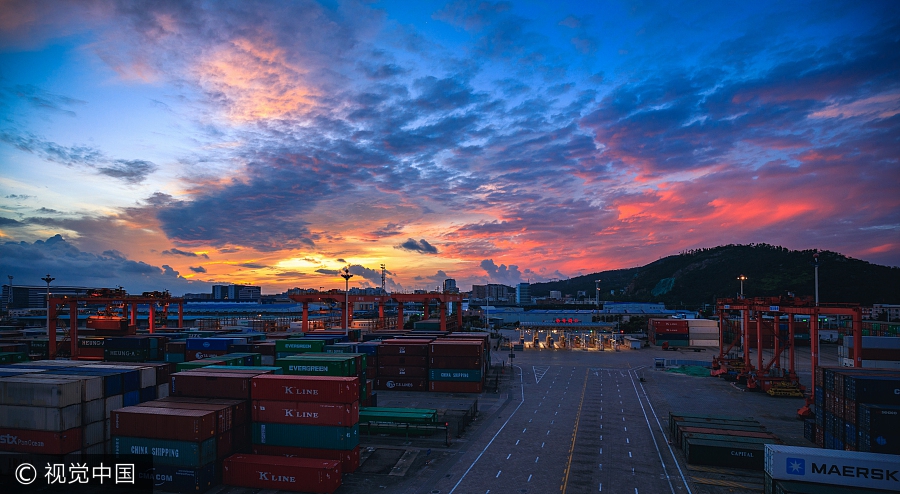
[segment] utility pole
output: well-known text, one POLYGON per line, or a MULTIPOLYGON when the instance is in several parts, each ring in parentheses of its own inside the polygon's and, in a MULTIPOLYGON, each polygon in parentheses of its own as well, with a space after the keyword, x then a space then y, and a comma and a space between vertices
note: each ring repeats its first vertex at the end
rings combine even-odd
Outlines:
POLYGON ((814 260, 815 282, 815 304, 818 308, 819 304, 818 272, 819 264, 819 255, 816 251, 813 256, 814 260))
POLYGON ((737 278, 740 282, 740 291, 741 299, 745 298, 744 297, 743 282, 747 280, 749 278, 742 274, 737 278))
POLYGON ((382 294, 386 294, 386 267, 384 263, 382 263, 381 265, 380 263, 381 273, 381 282, 382 294))

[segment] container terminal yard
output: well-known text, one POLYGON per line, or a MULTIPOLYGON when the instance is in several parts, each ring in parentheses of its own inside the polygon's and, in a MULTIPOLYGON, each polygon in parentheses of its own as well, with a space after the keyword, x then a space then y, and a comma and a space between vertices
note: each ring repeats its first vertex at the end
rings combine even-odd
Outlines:
MULTIPOLYGON (((897 324, 862 321, 859 306, 820 306, 795 298, 718 300, 716 319, 651 319, 644 334, 623 334, 602 323, 525 324, 489 332, 463 331, 458 293, 384 295, 374 301, 381 311, 389 300, 402 302, 395 320, 365 329, 318 329, 305 304, 330 300, 350 306, 348 296, 308 293, 296 301, 305 305, 301 317, 287 328, 183 327, 183 301, 160 291, 133 296, 120 291, 106 290, 81 296, 50 297, 49 320, 44 328, 5 328, 0 336, 0 465, 3 492, 108 491, 93 471, 78 466, 103 461, 117 466, 107 479, 122 491, 237 493, 273 492, 520 493, 574 492, 652 493, 813 492, 900 492, 900 349, 897 324), (438 328, 403 330, 403 303, 416 302, 439 315, 438 328), (172 307, 179 315, 178 328, 165 327, 171 319, 154 317, 172 307), (150 306, 147 327, 138 329, 137 306, 150 306), (841 319, 839 330, 821 330, 822 317, 841 319), (79 318, 79 309, 97 307, 97 315, 79 318)), ((343 313, 345 328, 352 314, 343 313)))

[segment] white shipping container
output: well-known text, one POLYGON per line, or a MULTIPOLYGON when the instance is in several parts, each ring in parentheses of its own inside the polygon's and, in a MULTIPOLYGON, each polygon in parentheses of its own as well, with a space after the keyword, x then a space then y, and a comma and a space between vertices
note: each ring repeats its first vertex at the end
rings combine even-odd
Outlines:
MULTIPOLYGON (((690 346, 705 347, 718 347, 719 345, 718 340, 690 340, 689 342, 690 346)), ((675 347, 676 349, 679 347, 675 347)))
POLYGON ((92 401, 103 397, 103 377, 99 376, 93 376, 66 374, 62 375, 42 374, 40 375, 28 376, 36 380, 57 379, 64 379, 82 382, 82 401, 92 401))
POLYGON ((764 471, 774 479, 822 484, 829 484, 863 488, 881 489, 887 491, 900 492, 900 458, 896 455, 823 449, 766 444, 764 463, 764 471))
POLYGON ((106 450, 105 448, 106 446, 105 442, 101 442, 101 443, 90 446, 84 449, 84 453, 90 455, 100 455, 105 454, 106 450))
POLYGON ((274 366, 275 364, 275 356, 269 355, 262 355, 261 358, 261 365, 264 366, 274 366))
POLYGON ((821 330, 821 328, 818 332, 818 336, 820 341, 833 342, 838 342, 839 338, 838 331, 834 330, 821 330))
POLYGON ((696 327, 713 327, 718 328, 718 321, 709 319, 687 319, 689 328, 693 329, 696 327))
POLYGON ((105 442, 106 438, 105 421, 98 421, 100 422, 91 423, 85 426, 82 431, 83 437, 83 447, 88 447, 105 442))
POLYGON ((689 334, 719 334, 719 327, 710 327, 702 326, 700 327, 689 327, 689 334))
MULTIPOLYGON (((861 360, 862 368, 894 369, 900 369, 900 361, 872 360, 861 360)), ((848 358, 841 358, 840 361, 841 365, 845 367, 854 367, 854 359, 848 358)))
POLYGON ((99 399, 83 403, 82 413, 83 415, 83 423, 90 423, 105 420, 106 416, 105 409, 105 400, 99 399))
POLYGON ((11 405, 0 405, 0 427, 16 428, 59 432, 81 426, 82 408, 81 404, 75 404, 65 407, 57 408, 11 405))
POLYGON ((169 396, 170 385, 169 383, 165 383, 157 386, 157 399, 165 398, 169 396))
POLYGON ((26 367, 29 365, 53 366, 66 367, 74 367, 91 364, 91 361, 65 360, 39 360, 31 362, 23 363, 26 367))
POLYGON ((108 419, 110 411, 118 409, 123 407, 123 395, 113 395, 115 396, 105 398, 105 414, 108 419))
POLYGON ((0 404, 13 405, 29 405, 39 407, 64 407, 82 402, 83 388, 82 381, 58 378, 38 379, 32 377, 16 376, 4 378, 0 382, 0 404))
MULTIPOLYGON (((867 349, 867 348, 890 349, 900 349, 900 337, 862 336, 862 348, 867 349)), ((853 337, 849 335, 843 337, 843 346, 850 348, 853 348, 853 337)))
POLYGON ((719 333, 692 333, 688 334, 690 339, 703 340, 713 340, 718 341, 719 337, 719 333))

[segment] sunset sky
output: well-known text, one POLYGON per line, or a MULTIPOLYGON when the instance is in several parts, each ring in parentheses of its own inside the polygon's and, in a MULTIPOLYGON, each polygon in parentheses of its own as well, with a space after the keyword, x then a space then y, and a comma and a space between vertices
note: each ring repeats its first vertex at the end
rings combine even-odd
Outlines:
POLYGON ((40 277, 50 272, 60 285, 123 286, 131 292, 169 289, 172 293, 207 292, 212 283, 252 283, 273 294, 291 287, 344 288, 336 270, 349 263, 355 275, 350 286, 380 286, 380 263, 387 265, 389 290, 432 289, 451 276, 464 290, 475 284, 533 282, 642 265, 683 250, 728 244, 767 243, 794 249, 825 249, 886 266, 900 263, 900 1, 737 2, 575 1, 488 2, 347 1, 221 2, 0 0, 0 283, 41 285, 40 277))

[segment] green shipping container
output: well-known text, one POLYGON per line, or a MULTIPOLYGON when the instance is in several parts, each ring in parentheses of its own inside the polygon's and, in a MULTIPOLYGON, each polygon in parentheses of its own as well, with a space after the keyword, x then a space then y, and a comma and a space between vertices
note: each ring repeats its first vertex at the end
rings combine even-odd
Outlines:
POLYGON ((359 445, 359 424, 348 427, 285 424, 265 423, 253 422, 253 444, 265 444, 269 445, 319 449, 352 450, 359 445))
POLYGON ((276 352, 322 352, 325 346, 325 342, 321 340, 307 339, 290 339, 286 340, 276 340, 276 352))
POLYGON ((683 448, 688 464, 729 467, 757 470, 763 470, 765 445, 761 444, 714 441, 696 439, 685 439, 683 448))
POLYGON ((14 363, 25 362, 29 360, 27 354, 23 352, 2 352, 0 355, 0 364, 10 364, 14 363))
POLYGON ((187 370, 205 367, 211 365, 226 365, 223 361, 216 359, 203 359, 193 361, 178 363, 176 366, 176 371, 181 372, 187 370))
POLYGON ((406 423, 429 424, 437 422, 437 415, 436 410, 422 409, 382 409, 375 407, 360 407, 360 423, 371 422, 385 422, 406 423))
POLYGON ((120 436, 112 436, 112 452, 115 456, 140 454, 145 455, 151 455, 155 464, 196 468, 215 461, 217 453, 216 438, 211 438, 202 442, 193 442, 132 437, 120 436))
POLYGON ((429 379, 432 381, 443 381, 466 382, 478 382, 482 381, 483 372, 479 369, 429 369, 429 379))
POLYGON ((185 354, 183 353, 170 352, 165 354, 165 362, 178 363, 185 362, 185 354))
POLYGON ((248 365, 257 366, 261 365, 261 354, 257 353, 230 353, 225 355, 221 356, 221 358, 243 358, 242 363, 237 365, 248 365))
POLYGON ((325 353, 338 354, 349 353, 345 351, 349 349, 345 346, 333 345, 327 345, 323 348, 325 353))
POLYGON ((301 355, 297 355, 286 357, 287 358, 295 357, 302 358, 314 358, 332 360, 349 361, 351 376, 358 376, 361 369, 365 369, 364 365, 366 362, 363 354, 334 354, 315 352, 311 353, 305 353, 301 355))
POLYGON ((210 365, 203 368, 210 369, 218 369, 226 371, 231 370, 247 370, 263 372, 270 371, 265 373, 278 374, 283 374, 283 368, 275 366, 276 367, 268 366, 238 366, 216 365, 210 365))
POLYGON ((356 375, 351 372, 350 362, 346 360, 304 359, 295 356, 276 360, 275 364, 283 369, 284 374, 295 375, 353 377, 356 375))

